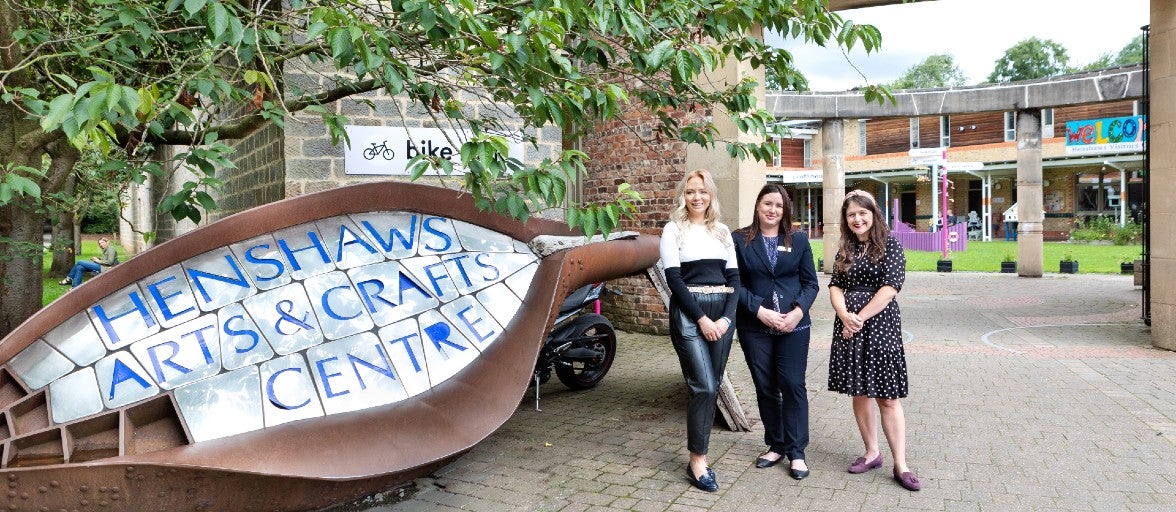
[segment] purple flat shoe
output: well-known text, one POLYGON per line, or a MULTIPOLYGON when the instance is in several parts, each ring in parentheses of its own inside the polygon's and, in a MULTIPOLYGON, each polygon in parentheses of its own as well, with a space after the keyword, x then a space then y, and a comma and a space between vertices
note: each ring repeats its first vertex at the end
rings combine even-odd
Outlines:
POLYGON ((902 472, 901 474, 895 469, 893 473, 893 479, 897 482, 904 488, 910 491, 919 491, 921 488, 921 484, 914 472, 902 472))
POLYGON ((859 474, 881 467, 883 463, 883 455, 880 453, 874 460, 868 461, 863 457, 859 457, 849 467, 847 471, 852 474, 859 474))

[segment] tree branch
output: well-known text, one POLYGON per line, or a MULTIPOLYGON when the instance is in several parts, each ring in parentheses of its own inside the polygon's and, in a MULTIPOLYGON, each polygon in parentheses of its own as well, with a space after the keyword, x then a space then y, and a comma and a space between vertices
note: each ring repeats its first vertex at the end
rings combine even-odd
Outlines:
MULTIPOLYGON (((199 132, 187 130, 166 130, 158 136, 150 136, 146 140, 157 144, 192 145, 201 143, 200 134, 215 131, 220 139, 239 139, 247 136, 263 126, 267 120, 260 112, 255 112, 230 123, 219 125, 210 126, 199 132)), ((315 95, 301 98, 290 102, 286 102, 286 113, 292 113, 300 111, 312 105, 330 103, 352 95, 373 91, 383 86, 383 82, 373 79, 354 83, 315 95)))

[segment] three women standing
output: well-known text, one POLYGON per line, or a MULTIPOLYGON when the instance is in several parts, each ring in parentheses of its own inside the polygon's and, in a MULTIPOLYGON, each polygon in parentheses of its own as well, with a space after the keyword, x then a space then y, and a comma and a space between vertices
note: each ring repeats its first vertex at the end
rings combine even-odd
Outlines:
POLYGON ((789 473, 795 480, 804 479, 809 473, 804 451, 809 441, 808 424, 809 408, 805 380, 811 325, 809 310, 819 290, 809 239, 803 232, 793 230, 791 201, 785 189, 776 183, 764 186, 757 195, 753 223, 733 234, 740 275, 739 304, 736 320, 740 343, 754 383, 767 451, 756 459, 756 468, 772 467, 785 457, 790 461, 789 473))
POLYGON ((873 197, 864 191, 855 190, 846 193, 841 210, 841 238, 828 291, 836 316, 829 365, 829 390, 852 395, 853 412, 865 447, 865 454, 848 467, 850 473, 862 473, 883 466, 883 457, 879 448, 873 402, 879 408, 883 431, 891 448, 894 460, 893 477, 904 488, 917 492, 921 487, 919 480, 906 464, 905 418, 900 399, 908 395, 908 378, 902 338, 900 313, 896 297, 905 282, 905 258, 900 242, 890 236, 881 211, 873 197))
POLYGON ((717 480, 707 461, 710 432, 713 424, 718 390, 725 368, 734 331, 731 327, 737 301, 734 291, 740 287, 734 248, 729 229, 719 221, 719 208, 716 185, 708 170, 693 170, 679 183, 676 195, 676 205, 663 229, 660 245, 660 254, 671 295, 669 315, 671 337, 690 395, 687 405, 687 446, 690 453, 687 474, 692 484, 702 490, 713 492, 718 488, 717 480))

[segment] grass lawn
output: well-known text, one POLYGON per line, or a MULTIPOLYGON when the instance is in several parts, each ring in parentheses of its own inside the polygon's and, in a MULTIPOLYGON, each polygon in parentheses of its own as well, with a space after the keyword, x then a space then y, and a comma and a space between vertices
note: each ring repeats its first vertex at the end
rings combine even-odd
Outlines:
MULTIPOLYGON (((1116 274, 1120 272, 1120 259, 1126 257, 1134 260, 1140 256, 1141 245, 1116 246, 1083 244, 1060 242, 1044 242, 1044 270, 1048 273, 1057 273, 1060 260, 1066 251, 1071 251, 1075 260, 1079 261, 1079 273, 1093 273, 1116 274)), ((1004 241, 980 242, 970 241, 966 252, 952 252, 953 271, 999 272, 1001 262, 1006 251, 1016 257, 1016 242, 1004 241)), ((907 250, 907 271, 934 271, 941 253, 907 250)), ((47 271, 43 276, 43 304, 47 305, 68 291, 70 287, 57 284, 64 276, 49 275, 47 271)), ((82 240, 82 252, 75 260, 86 260, 101 255, 96 240, 82 240)), ((811 242, 814 258, 820 258, 823 253, 823 241, 814 238, 811 242)), ((43 257, 43 268, 49 269, 52 254, 46 253, 43 257)), ((112 241, 119 250, 120 259, 124 260, 128 257, 116 241, 112 241)))
MULTIPOLYGON (((1141 256, 1141 245, 1126 245, 1122 246, 1085 244, 1064 242, 1043 242, 1044 268, 1045 273, 1059 273, 1059 263, 1067 251, 1071 252, 1074 260, 1079 261, 1079 273, 1092 273, 1115 274, 1120 273, 1120 260, 1125 257, 1133 261, 1141 256)), ((997 241, 985 242, 969 241, 967 250, 950 254, 954 271, 991 272, 999 272, 1001 262, 1006 252, 1016 258, 1017 251, 1016 242, 997 241)), ((907 271, 935 271, 936 263, 941 257, 941 252, 933 252, 906 250, 907 271)), ((823 253, 823 241, 813 239, 811 243, 815 258, 820 258, 823 253)))
MULTIPOLYGON (((46 251, 43 255, 43 306, 51 303, 70 289, 69 285, 61 285, 57 283, 66 276, 62 275, 50 275, 48 271, 52 262, 52 254, 46 251)), ((81 245, 81 252, 74 261, 88 261, 93 257, 101 256, 101 251, 98 246, 97 239, 91 240, 84 238, 81 245)), ((112 239, 112 243, 119 253, 120 261, 124 261, 127 257, 126 253, 118 243, 116 239, 112 239)), ((91 277, 90 273, 84 273, 83 278, 83 283, 91 277)))

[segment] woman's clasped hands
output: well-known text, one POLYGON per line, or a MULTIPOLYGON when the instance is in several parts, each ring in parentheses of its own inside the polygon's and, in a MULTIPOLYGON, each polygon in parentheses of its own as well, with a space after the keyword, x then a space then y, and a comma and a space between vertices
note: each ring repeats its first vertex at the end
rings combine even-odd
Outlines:
POLYGON ((727 331, 731 327, 728 320, 724 318, 717 320, 712 320, 708 317, 704 316, 697 322, 700 332, 705 340, 712 342, 719 340, 727 331))
POLYGON ((786 313, 777 312, 761 306, 757 312, 757 318, 766 326, 780 332, 792 332, 803 318, 803 314, 794 309, 786 313))
POLYGON ((865 319, 855 313, 846 312, 846 313, 839 315, 843 325, 842 336, 845 339, 849 339, 863 328, 865 319))

